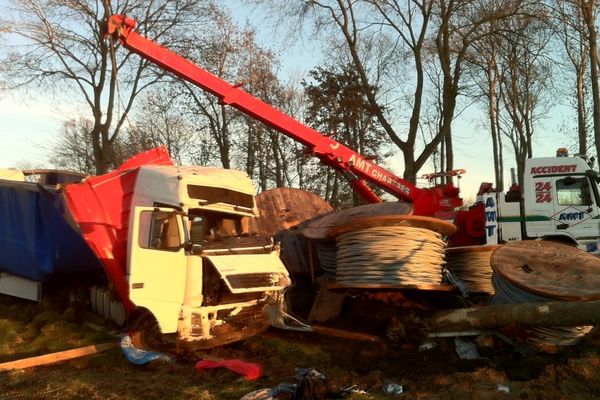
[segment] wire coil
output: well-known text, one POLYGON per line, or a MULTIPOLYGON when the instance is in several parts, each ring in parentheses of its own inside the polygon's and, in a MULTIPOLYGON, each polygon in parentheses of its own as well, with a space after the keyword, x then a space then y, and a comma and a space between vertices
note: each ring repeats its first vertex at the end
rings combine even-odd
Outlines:
POLYGON ((445 244, 440 234, 427 229, 400 225, 365 228, 344 233, 337 237, 337 257, 336 282, 343 284, 379 284, 405 286, 416 285, 439 285, 442 280, 442 268, 445 263, 445 244))
MULTIPOLYGON (((592 330, 594 326, 577 326, 575 327, 536 327, 528 328, 528 332, 532 335, 526 339, 535 344, 561 346, 574 345, 584 336, 592 330)), ((493 273, 492 282, 495 289, 495 294, 492 300, 492 304, 536 303, 558 301, 555 299, 539 296, 521 289, 510 283, 504 279, 497 273, 493 273)))
POLYGON ((320 266, 323 270, 325 272, 332 275, 336 274, 337 259, 336 255, 337 249, 335 242, 320 242, 315 245, 316 249, 317 258, 320 266))
POLYGON ((451 251, 447 251, 446 256, 447 263, 446 268, 457 278, 464 282, 469 293, 482 293, 494 295, 494 288, 492 284, 492 270, 490 262, 492 253, 498 246, 489 246, 489 249, 479 249, 475 251, 462 251, 463 248, 456 248, 451 251))

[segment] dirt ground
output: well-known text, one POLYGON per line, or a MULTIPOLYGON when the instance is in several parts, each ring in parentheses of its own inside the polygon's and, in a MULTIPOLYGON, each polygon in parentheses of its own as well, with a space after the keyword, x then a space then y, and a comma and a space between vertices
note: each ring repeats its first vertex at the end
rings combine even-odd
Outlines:
MULTIPOLYGON (((259 380, 250 382, 227 370, 221 369, 199 372, 194 369, 195 360, 178 360, 172 365, 134 366, 127 361, 119 349, 58 364, 24 370, 0 372, 0 399, 237 399, 254 390, 273 387, 283 382, 293 383, 298 368, 313 368, 326 375, 330 398, 367 399, 600 399, 600 337, 592 334, 577 346, 566 348, 556 354, 541 353, 530 348, 519 351, 498 341, 493 347, 479 347, 480 360, 461 360, 457 355, 453 338, 441 339, 430 350, 421 350, 414 344, 361 342, 317 335, 272 329, 264 334, 245 341, 205 352, 200 358, 213 359, 241 359, 262 365, 264 373, 259 380), (397 395, 386 394, 383 389, 389 383, 401 384, 405 393, 397 395), (341 391, 352 386, 363 393, 341 391)), ((0 362, 8 361, 96 343, 119 340, 107 333, 115 329, 84 310, 77 310, 67 303, 48 300, 38 304, 0 295, 0 362)))

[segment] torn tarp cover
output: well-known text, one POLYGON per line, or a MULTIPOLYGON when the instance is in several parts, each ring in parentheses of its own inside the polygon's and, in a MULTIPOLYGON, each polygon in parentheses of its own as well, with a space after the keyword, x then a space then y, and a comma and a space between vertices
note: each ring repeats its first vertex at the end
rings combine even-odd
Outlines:
POLYGON ((80 183, 66 186, 64 190, 64 195, 71 215, 78 225, 85 240, 101 262, 105 271, 113 284, 120 299, 128 310, 134 309, 128 294, 128 285, 126 281, 126 264, 128 232, 131 201, 139 168, 144 165, 173 165, 165 147, 163 146, 139 154, 128 160, 114 171, 100 176, 89 177, 80 183))

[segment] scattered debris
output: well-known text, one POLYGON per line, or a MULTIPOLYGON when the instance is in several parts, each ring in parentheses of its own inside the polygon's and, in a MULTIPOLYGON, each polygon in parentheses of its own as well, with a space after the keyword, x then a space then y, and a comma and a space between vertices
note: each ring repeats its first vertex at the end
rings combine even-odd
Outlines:
POLYGON ((341 389, 342 393, 346 396, 352 394, 359 394, 365 396, 371 397, 369 393, 367 391, 358 388, 358 385, 354 385, 347 388, 343 388, 341 389))
POLYGON ((509 386, 502 384, 480 384, 479 387, 489 389, 495 390, 499 392, 507 393, 511 393, 511 389, 509 386))
POLYGON ((419 350, 421 351, 425 351, 430 350, 438 346, 438 344, 436 341, 432 340, 428 340, 419 346, 419 350))
POLYGON ((297 374, 293 377, 298 383, 292 384, 285 382, 278 385, 270 389, 260 389, 247 394, 239 400, 273 400, 277 399, 312 400, 317 400, 326 399, 331 391, 325 375, 315 369, 301 368, 296 370, 297 374))
POLYGON ((498 391, 506 393, 510 393, 511 391, 510 387, 506 385, 498 384, 496 387, 498 391))
POLYGON ((262 367, 258 364, 236 359, 230 359, 226 360, 222 360, 218 361, 214 360, 202 360, 197 362, 195 368, 199 371, 215 368, 226 368, 233 372, 243 376, 248 380, 251 381, 259 379, 262 375, 263 371, 262 367))
POLYGON ((152 362, 162 362, 171 364, 173 362, 172 358, 165 354, 160 352, 154 351, 150 351, 138 348, 133 345, 130 335, 125 335, 121 340, 120 345, 121 349, 128 361, 135 365, 146 365, 152 362))
POLYGON ((465 360, 475 360, 481 358, 477 351, 475 343, 468 341, 463 340, 457 337, 454 342, 455 342, 455 348, 456 352, 460 359, 465 360))
POLYGON ((383 385, 382 389, 384 393, 391 395, 398 395, 406 393, 406 389, 405 386, 395 383, 391 382, 387 382, 383 385))
POLYGON ((316 400, 325 399, 330 390, 326 376, 320 372, 314 369, 308 369, 302 368, 296 370, 297 372, 295 378, 298 382, 298 389, 296 395, 296 399, 301 400, 316 400))
POLYGON ((294 399, 296 395, 297 389, 297 385, 284 382, 270 389, 260 389, 247 394, 239 400, 263 400, 290 399, 294 399))

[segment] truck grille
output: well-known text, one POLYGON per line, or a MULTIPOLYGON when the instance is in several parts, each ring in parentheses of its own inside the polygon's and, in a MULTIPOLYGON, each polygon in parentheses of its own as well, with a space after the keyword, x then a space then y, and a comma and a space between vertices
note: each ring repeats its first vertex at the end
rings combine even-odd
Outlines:
POLYGON ((227 275, 227 279, 233 289, 247 289, 262 287, 271 287, 285 285, 285 277, 278 273, 254 273, 252 274, 243 274, 227 275))
MULTIPOLYGON (((224 323, 220 325, 214 326, 209 330, 213 338, 195 340, 188 342, 181 342, 182 346, 186 347, 192 351, 211 348, 223 345, 248 338, 264 332, 269 326, 269 321, 266 310, 266 305, 262 304, 246 307, 239 312, 231 315, 233 309, 222 310, 218 310, 216 318, 224 323)), ((194 315, 192 318, 192 324, 199 324, 199 315, 194 321, 194 315)))

